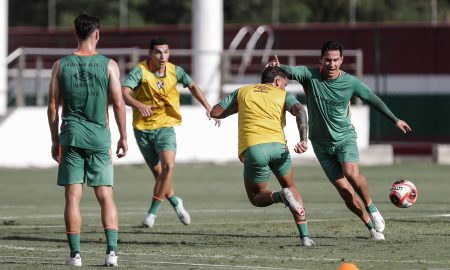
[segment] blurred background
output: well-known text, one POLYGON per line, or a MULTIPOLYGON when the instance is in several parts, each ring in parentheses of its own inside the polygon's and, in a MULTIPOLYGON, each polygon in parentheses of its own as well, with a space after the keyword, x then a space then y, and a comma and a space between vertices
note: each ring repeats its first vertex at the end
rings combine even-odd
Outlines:
MULTIPOLYGON (((259 74, 270 55, 277 54, 283 64, 318 66, 321 45, 328 40, 339 40, 344 46, 344 70, 357 76, 378 94, 397 116, 411 124, 413 130, 411 134, 403 135, 386 119, 357 100, 353 101, 356 114, 364 117, 355 116, 363 159, 377 156, 378 163, 389 163, 412 161, 450 164, 450 127, 448 117, 450 109, 450 0, 177 0, 77 0, 18 0, 10 1, 4 0, 0 9, 6 13, 0 24, 1 47, 3 63, 0 74, 0 134, 5 148, 11 147, 10 155, 19 148, 10 141, 20 141, 21 147, 25 142, 45 140, 45 155, 48 160, 50 146, 45 114, 50 70, 54 61, 73 51, 77 44, 73 32, 73 19, 81 11, 100 16, 102 25, 99 51, 116 60, 119 64, 123 78, 134 65, 148 54, 148 42, 157 35, 169 39, 171 50, 171 62, 183 67, 201 86, 211 104, 215 104, 219 99, 241 85, 259 82, 259 74), (37 124, 43 126, 42 132, 36 129, 37 124)), ((21 162, 33 152, 42 152, 33 144, 18 154, 17 161, 11 162, 11 155, 0 161, 0 166, 40 166, 42 163, 21 162)), ((187 89, 180 89, 184 108, 198 108, 187 89)), ((304 101, 302 86, 291 81, 288 89, 304 101)), ((177 158, 186 161, 199 160, 198 156, 184 158, 180 154, 177 158)), ((43 160, 38 155, 29 160, 43 160)), ((214 161, 215 155, 204 158, 214 161)), ((219 151, 216 156, 224 156, 219 151)))

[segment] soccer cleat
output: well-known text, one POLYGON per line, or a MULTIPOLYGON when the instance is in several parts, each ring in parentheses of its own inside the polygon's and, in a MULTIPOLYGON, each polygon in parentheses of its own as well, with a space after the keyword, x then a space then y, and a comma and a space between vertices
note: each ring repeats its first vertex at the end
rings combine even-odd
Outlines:
POLYGON ((315 246, 315 243, 310 237, 306 236, 305 237, 301 237, 301 245, 306 247, 310 247, 315 246))
POLYGON ((292 191, 291 192, 289 188, 283 188, 281 191, 281 196, 284 204, 292 211, 297 213, 301 216, 305 216, 305 212, 303 206, 295 199, 293 194, 292 191))
POLYGON ((179 218, 180 222, 186 225, 190 224, 191 221, 189 213, 187 212, 183 206, 183 202, 181 198, 178 197, 178 204, 174 209, 179 218))
POLYGON ((118 257, 115 253, 114 251, 110 251, 110 253, 106 255, 105 264, 106 266, 111 267, 117 267, 118 265, 118 257))
POLYGON ((379 211, 375 211, 377 212, 369 213, 369 215, 373 223, 375 230, 381 233, 382 232, 384 231, 385 227, 385 222, 379 211))
POLYGON ((385 240, 385 238, 383 234, 384 233, 378 232, 378 231, 374 229, 370 229, 369 231, 372 239, 376 241, 381 241, 385 240))
POLYGON ((156 215, 151 213, 147 213, 144 217, 143 221, 142 222, 143 225, 147 227, 151 227, 150 228, 154 226, 155 222, 157 216, 156 215))
POLYGON ((80 267, 82 266, 82 263, 80 254, 76 254, 74 257, 70 257, 65 260, 65 265, 71 266, 75 266, 80 267))

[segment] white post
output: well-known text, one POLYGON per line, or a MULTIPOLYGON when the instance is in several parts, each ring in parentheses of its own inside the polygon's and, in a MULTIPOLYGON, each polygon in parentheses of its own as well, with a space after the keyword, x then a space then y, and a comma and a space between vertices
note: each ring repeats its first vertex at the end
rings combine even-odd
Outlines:
POLYGON ((5 1, 0 1, 2 5, 0 3, 0 116, 6 114, 7 108, 7 65, 6 60, 8 48, 8 0, 3 0, 5 1))
POLYGON ((220 87, 220 57, 223 50, 223 0, 194 0, 192 8, 193 22, 192 36, 194 53, 193 58, 193 67, 192 76, 205 94, 208 101, 212 104, 218 102, 220 87))

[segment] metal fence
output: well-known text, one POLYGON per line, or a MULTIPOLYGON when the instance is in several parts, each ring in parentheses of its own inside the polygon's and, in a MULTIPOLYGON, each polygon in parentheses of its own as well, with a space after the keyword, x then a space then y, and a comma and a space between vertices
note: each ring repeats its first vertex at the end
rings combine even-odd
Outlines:
MULTIPOLYGON (((46 102, 47 92, 51 74, 52 63, 65 55, 73 53, 73 49, 51 48, 19 48, 10 54, 6 60, 8 67, 8 105, 17 107, 29 105, 43 106, 46 102)), ((260 72, 267 61, 268 55, 277 55, 282 64, 295 65, 306 65, 315 66, 319 64, 320 50, 236 50, 220 51, 221 58, 220 65, 217 69, 221 76, 221 84, 220 91, 225 92, 228 84, 239 85, 259 82, 260 72)), ((126 73, 143 58, 148 55, 148 50, 137 48, 111 48, 107 49, 99 49, 98 52, 116 60, 122 73, 121 78, 125 77, 126 73)), ((361 78, 363 73, 363 51, 359 50, 346 50, 345 54, 346 58, 343 67, 347 71, 361 78)), ((171 61, 185 68, 189 73, 192 60, 195 55, 217 53, 178 49, 171 49, 171 61)), ((185 91, 180 89, 182 94, 185 91)))

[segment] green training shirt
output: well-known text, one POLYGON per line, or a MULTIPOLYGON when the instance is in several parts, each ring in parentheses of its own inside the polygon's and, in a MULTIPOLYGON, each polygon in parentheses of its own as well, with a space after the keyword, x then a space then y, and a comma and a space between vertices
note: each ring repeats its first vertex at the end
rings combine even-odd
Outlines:
POLYGON ((59 85, 63 103, 61 132, 59 136, 60 144, 67 146, 73 146, 87 149, 98 150, 110 149, 111 143, 107 112, 108 106, 108 93, 109 89, 108 66, 110 59, 102 55, 82 56, 72 54, 65 57, 60 60, 59 80, 59 85))
POLYGON ((399 120, 376 95, 371 91, 369 87, 350 74, 342 71, 339 77, 333 80, 326 80, 320 72, 320 68, 313 68, 305 66, 293 66, 281 65, 281 68, 288 73, 289 79, 296 80, 301 83, 305 91, 306 103, 308 111, 309 139, 316 143, 327 145, 334 145, 343 140, 350 138, 356 138, 356 133, 351 123, 349 111, 349 103, 352 96, 357 96, 368 103, 395 123, 399 120))

